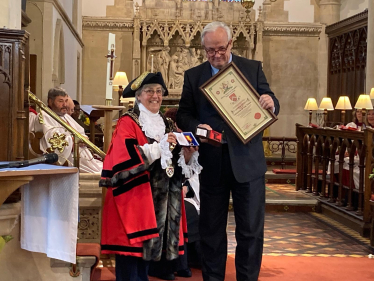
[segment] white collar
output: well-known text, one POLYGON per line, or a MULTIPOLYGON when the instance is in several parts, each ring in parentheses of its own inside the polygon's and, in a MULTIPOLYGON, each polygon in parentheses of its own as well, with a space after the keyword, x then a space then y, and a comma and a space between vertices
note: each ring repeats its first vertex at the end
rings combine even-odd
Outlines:
POLYGON ((147 137, 154 139, 159 142, 164 134, 165 134, 165 128, 166 130, 165 124, 163 119, 159 113, 153 113, 146 109, 145 106, 140 103, 138 105, 140 113, 139 114, 139 122, 142 127, 142 129, 147 137))

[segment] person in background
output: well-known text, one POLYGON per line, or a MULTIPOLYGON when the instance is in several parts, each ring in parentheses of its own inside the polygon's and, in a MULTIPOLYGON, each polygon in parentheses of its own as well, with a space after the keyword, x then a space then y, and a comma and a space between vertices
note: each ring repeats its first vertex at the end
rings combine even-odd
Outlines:
POLYGON ((37 117, 37 113, 38 114, 35 109, 30 106, 29 109, 29 132, 34 132, 35 130, 35 128, 34 128, 37 117))
POLYGON ((201 42, 204 47, 208 61, 185 72, 183 89, 177 114, 177 124, 184 131, 196 132, 197 127, 223 132, 223 143, 219 148, 205 142, 200 145, 199 150, 200 156, 199 160, 203 167, 200 179, 200 227, 201 247, 203 260, 202 269, 204 280, 224 280, 227 256, 227 235, 226 231, 229 203, 231 192, 236 225, 235 234, 237 244, 235 257, 236 273, 236 279, 241 281, 258 280, 262 259, 264 236, 265 192, 265 173, 267 169, 262 142, 262 132, 245 145, 198 88, 232 61, 236 65, 260 96, 259 101, 261 107, 272 111, 277 115, 280 109, 279 102, 270 88, 263 71, 261 62, 233 55, 231 51, 233 44, 230 28, 224 22, 213 22, 206 25, 201 34, 201 42))
POLYGON ((176 143, 175 126, 171 120, 167 120, 160 111, 162 100, 168 93, 161 73, 153 73, 145 72, 129 83, 123 92, 123 97, 135 97, 136 104, 133 109, 126 112, 118 121, 104 163, 100 185, 107 188, 103 210, 101 244, 101 254, 115 254, 116 260, 116 281, 148 280, 148 271, 149 261, 157 261, 162 258, 169 261, 174 260, 182 254, 187 228, 182 191, 183 175, 187 177, 194 173, 200 173, 201 167, 197 162, 198 153, 197 149, 192 147, 181 147, 176 143))
POLYGON ((90 133, 90 129, 89 126, 84 123, 84 121, 82 121, 81 116, 84 115, 84 116, 86 115, 82 112, 81 111, 79 102, 75 100, 71 100, 69 97, 69 107, 71 112, 71 116, 83 129, 85 133, 90 133))
POLYGON ((72 115, 74 112, 74 108, 75 106, 73 101, 69 95, 68 97, 67 110, 67 114, 71 116, 72 116, 72 115))
POLYGON ((81 110, 79 102, 77 100, 73 100, 74 106, 74 111, 71 116, 75 119, 73 120, 78 120, 81 114, 81 110))
POLYGON ((347 124, 346 127, 349 127, 356 128, 359 130, 363 130, 366 126, 363 119, 362 110, 360 109, 354 109, 352 113, 353 117, 353 121, 347 124))
POLYGON ((374 110, 368 110, 367 113, 367 127, 374 128, 374 110))
MULTIPOLYGON (((43 137, 40 141, 40 150, 44 152, 52 149, 59 157, 58 164, 63 165, 74 166, 73 153, 73 146, 74 140, 72 134, 49 115, 45 112, 43 112, 38 114, 39 118, 36 119, 35 124, 35 131, 43 132, 43 137), (53 140, 57 140, 60 146, 52 148, 53 140)), ((55 87, 50 89, 48 93, 48 106, 52 111, 58 115, 60 119, 76 130, 81 135, 88 138, 85 134, 84 129, 67 113, 71 112, 69 105, 69 97, 65 90, 59 87, 55 87)), ((79 166, 80 172, 89 173, 101 173, 103 162, 95 158, 85 145, 81 144, 79 150, 79 166)))

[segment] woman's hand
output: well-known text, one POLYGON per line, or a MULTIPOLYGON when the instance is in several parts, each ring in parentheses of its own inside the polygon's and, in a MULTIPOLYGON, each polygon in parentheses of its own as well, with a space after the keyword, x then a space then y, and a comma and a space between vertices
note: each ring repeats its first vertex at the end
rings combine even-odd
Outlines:
POLYGON ((167 143, 168 141, 170 145, 170 148, 174 148, 176 146, 177 142, 176 135, 173 133, 172 132, 168 133, 167 143))
POLYGON ((183 186, 182 190, 183 194, 183 198, 186 198, 186 196, 188 192, 188 186, 184 185, 186 186, 183 186))
POLYGON ((193 146, 189 147, 188 146, 184 146, 182 149, 183 151, 186 164, 190 161, 192 154, 196 151, 198 151, 198 147, 197 146, 193 146))

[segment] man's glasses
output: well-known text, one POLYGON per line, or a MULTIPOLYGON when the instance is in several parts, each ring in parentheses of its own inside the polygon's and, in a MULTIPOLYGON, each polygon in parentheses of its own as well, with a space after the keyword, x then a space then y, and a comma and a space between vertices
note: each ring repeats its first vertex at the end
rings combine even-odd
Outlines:
POLYGON ((156 92, 157 96, 162 96, 163 93, 161 89, 156 90, 150 89, 146 90, 143 91, 149 96, 153 96, 156 92))
POLYGON ((213 48, 209 49, 205 49, 206 52, 208 56, 215 56, 217 52, 220 55, 224 55, 226 52, 228 47, 231 42, 231 40, 230 40, 227 45, 226 47, 221 47, 217 49, 219 50, 211 49, 213 48))

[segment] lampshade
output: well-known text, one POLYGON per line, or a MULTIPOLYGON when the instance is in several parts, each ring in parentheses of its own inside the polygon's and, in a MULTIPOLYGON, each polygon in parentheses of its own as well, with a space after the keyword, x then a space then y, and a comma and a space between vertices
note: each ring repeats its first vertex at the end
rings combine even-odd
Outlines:
POLYGON ((374 99, 374 88, 371 88, 370 97, 372 99, 374 99))
POLYGON ((373 109, 372 103, 370 99, 370 96, 366 94, 361 94, 358 99, 355 106, 356 109, 364 109, 362 108, 369 109, 373 109))
POLYGON ((327 97, 324 97, 321 102, 319 106, 319 109, 324 110, 322 109, 330 110, 328 111, 334 110, 334 109, 331 98, 327 97))
POLYGON ((315 98, 308 98, 308 99, 304 108, 304 110, 318 110, 318 106, 315 98))
POLYGON ((124 87, 128 85, 129 82, 128 81, 127 76, 125 72, 117 72, 114 79, 113 80, 113 85, 116 86, 120 86, 124 87))
POLYGON ((352 108, 350 101, 348 96, 340 96, 338 101, 335 107, 335 109, 346 110, 351 110, 352 108))

